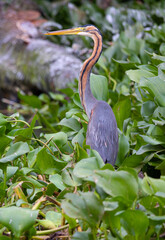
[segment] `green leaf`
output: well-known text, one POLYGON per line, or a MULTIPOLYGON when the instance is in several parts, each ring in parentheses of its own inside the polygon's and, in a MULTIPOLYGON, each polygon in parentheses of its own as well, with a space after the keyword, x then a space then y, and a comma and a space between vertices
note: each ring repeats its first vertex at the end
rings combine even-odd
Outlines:
POLYGON ((148 101, 143 103, 142 102, 141 113, 141 114, 143 117, 150 116, 152 115, 154 111, 156 106, 154 102, 152 101, 148 101))
POLYGON ((130 70, 126 71, 126 73, 131 80, 138 83, 140 82, 141 77, 144 77, 145 75, 146 79, 148 77, 154 77, 155 75, 151 72, 141 69, 140 70, 138 69, 136 70, 130 70))
POLYGON ((91 175, 93 175, 94 171, 97 170, 98 170, 104 166, 103 160, 99 161, 96 157, 90 157, 92 158, 88 158, 80 160, 76 165, 73 172, 76 176, 82 178, 87 177, 91 175))
POLYGON ((42 174, 53 174, 58 172, 63 169, 66 165, 67 163, 63 161, 61 161, 54 157, 55 156, 51 154, 46 150, 48 149, 44 148, 43 149, 39 151, 36 158, 36 162, 35 167, 36 167, 40 170, 42 174))
POLYGON ((42 225, 45 228, 52 229, 58 227, 60 224, 61 226, 61 217, 62 217, 61 213, 60 213, 53 211, 48 211, 46 214, 46 219, 41 220, 37 220, 41 226, 42 225))
POLYGON ((143 87, 150 91, 155 99, 156 99, 157 102, 160 106, 165 107, 165 90, 164 92, 165 86, 165 81, 162 80, 158 77, 146 78, 144 77, 140 79, 139 86, 142 87, 143 87))
POLYGON ((15 237, 19 238, 23 232, 28 231, 34 224, 36 220, 38 213, 38 211, 34 211, 30 209, 21 208, 17 207, 3 207, 5 208, 0 208, 0 223, 7 227, 7 228, 11 230, 15 237))
POLYGON ((138 210, 132 210, 128 209, 120 214, 121 213, 119 213, 121 225, 124 227, 128 234, 128 235, 135 236, 137 236, 136 237, 136 239, 143 239, 148 228, 149 222, 149 221, 146 215, 142 211, 138 210), (137 238, 137 237, 141 237, 139 238, 137 238))
POLYGON ((122 131, 123 130, 123 126, 124 120, 130 117, 131 113, 131 102, 129 97, 125 98, 127 99, 121 100, 115 104, 114 108, 113 106, 113 111, 115 115, 117 123, 118 128, 122 131))
POLYGON ((77 142, 78 143, 79 143, 80 146, 82 146, 84 141, 84 136, 83 132, 84 134, 84 129, 82 129, 74 136, 76 137, 73 137, 72 141, 72 145, 75 146, 77 142))
POLYGON ((130 157, 125 158, 121 165, 122 166, 130 167, 134 168, 140 165, 140 163, 141 165, 144 159, 144 157, 140 155, 133 154, 133 155, 128 156, 130 157))
POLYGON ((132 173, 134 172, 127 170, 114 171, 108 170, 97 170, 94 177, 95 181, 99 187, 101 187, 106 193, 111 195, 113 197, 121 196, 124 200, 125 199, 128 204, 128 205, 133 203, 132 202, 136 199, 138 191, 138 187, 137 174, 136 172, 132 173), (136 174, 136 178, 135 176, 136 174))
POLYGON ((146 176, 145 176, 142 181, 142 187, 145 192, 149 194, 155 194, 156 192, 160 192, 165 193, 165 180, 161 179, 156 179, 146 176))
POLYGON ((12 138, 4 135, 5 136, 0 136, 0 156, 3 154, 6 148, 12 140, 12 138))
POLYGON ((119 135, 119 143, 117 159, 115 164, 119 166, 121 165, 124 160, 125 157, 129 150, 129 142, 126 136, 122 133, 122 134, 119 135))
POLYGON ((62 203, 62 208, 63 208, 65 213, 70 217, 75 218, 82 219, 88 223, 91 227, 96 227, 96 224, 99 224, 104 212, 103 204, 102 203, 95 194, 96 193, 90 192, 83 192, 85 193, 80 192, 79 195, 70 193, 68 193, 65 195, 66 201, 65 199, 62 203))
POLYGON ((16 142, 18 143, 13 144, 10 148, 6 154, 6 156, 0 159, 0 163, 6 163, 10 161, 12 161, 24 154, 30 151, 28 144, 25 142, 26 143, 20 142, 16 142))
POLYGON ((62 224, 61 223, 62 214, 58 212, 52 211, 48 211, 46 214, 46 219, 47 219, 53 222, 56 227, 62 224))
POLYGON ((78 132, 81 128, 80 123, 74 118, 72 118, 68 119, 64 118, 60 121, 59 125, 62 125, 71 129, 75 131, 76 132, 78 132))
POLYGON ((29 95, 24 95, 19 92, 18 95, 19 98, 25 102, 25 103, 34 108, 38 108, 39 109, 41 108, 42 104, 41 100, 36 96, 35 95, 31 95, 27 96, 29 95))
POLYGON ((77 106, 82 109, 83 109, 82 105, 81 104, 79 93, 75 93, 73 97, 73 101, 75 104, 77 106))
POLYGON ((90 79, 91 90, 95 98, 98 100, 108 101, 109 96, 108 87, 108 82, 106 77, 99 75, 91 74, 90 79))
POLYGON ((62 173, 62 178, 64 183, 68 186, 75 186, 73 187, 77 186, 80 186, 82 184, 82 180, 73 173, 73 169, 69 168, 65 169, 62 173))
POLYGON ((55 142, 55 143, 59 148, 67 143, 67 134, 63 132, 59 132, 57 133, 49 134, 45 134, 45 137, 48 142, 51 138, 53 140, 50 140, 55 142))
POLYGON ((49 177, 49 181, 53 183, 56 187, 62 191, 66 188, 66 187, 63 182, 62 180, 62 176, 58 174, 53 174, 55 175, 50 175, 49 177))
MULTIPOLYGON (((18 168, 19 167, 13 167, 15 166, 11 167, 9 167, 11 166, 7 167, 7 182, 12 176, 13 178, 13 175, 17 172, 18 168)), ((0 168, 0 178, 3 179, 4 177, 2 170, 0 168)))
POLYGON ((73 240, 93 240, 94 238, 93 239, 93 234, 90 232, 75 232, 73 236, 72 237, 73 240))
POLYGON ((155 138, 151 136, 141 135, 140 135, 146 143, 154 145, 165 144, 165 137, 164 136, 160 137, 159 138, 158 140, 155 136, 155 138))

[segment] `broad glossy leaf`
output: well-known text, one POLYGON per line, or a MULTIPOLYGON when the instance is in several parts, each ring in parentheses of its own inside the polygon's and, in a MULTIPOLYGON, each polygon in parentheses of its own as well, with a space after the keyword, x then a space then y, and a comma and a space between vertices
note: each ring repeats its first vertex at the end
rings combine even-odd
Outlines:
POLYGON ((13 144, 10 148, 6 154, 6 156, 0 159, 0 163, 6 163, 10 161, 12 161, 24 154, 30 151, 28 144, 25 142, 26 143, 20 142, 16 142, 18 143, 13 144))
POLYGON ((139 210, 133 210, 127 209, 129 210, 123 211, 120 215, 119 213, 121 225, 124 227, 128 234, 128 235, 135 236, 136 236, 136 239, 144 239, 145 234, 147 231, 149 223, 149 221, 147 217, 144 212, 143 212, 139 210))
POLYGON ((82 178, 87 177, 91 175, 93 175, 94 171, 97 170, 98 170, 104 166, 103 160, 99 161, 96 157, 90 157, 92 158, 88 158, 80 160, 76 165, 73 172, 76 176, 82 178))
POLYGON ((19 92, 18 95, 18 97, 22 100, 27 104, 30 106, 32 106, 34 108, 38 108, 40 109, 42 105, 41 101, 37 96, 33 95, 24 95, 19 92))
POLYGON ((101 100, 108 101, 109 96, 108 87, 108 82, 106 77, 99 75, 91 74, 90 79, 91 90, 93 94, 96 99, 101 100))
POLYGON ((71 186, 75 187, 76 186, 80 186, 82 183, 82 179, 76 176, 74 173, 72 168, 69 168, 65 169, 62 173, 62 177, 63 181, 67 186, 71 186))
POLYGON ((140 79, 145 76, 146 77, 154 77, 155 75, 151 72, 141 69, 136 69, 138 70, 130 70, 126 71, 126 73, 131 80, 135 82, 139 83, 140 79))
POLYGON ((149 194, 155 194, 157 192, 161 192, 165 193, 165 180, 163 179, 156 179, 146 176, 143 179, 142 183, 142 187, 145 192, 149 194))
POLYGON ((144 159, 144 157, 140 155, 133 154, 133 155, 128 156, 130 157, 125 158, 121 165, 122 166, 130 167, 134 168, 137 167, 142 164, 142 163, 144 159))
POLYGON ((53 174, 55 175, 50 175, 49 177, 49 181, 53 183, 57 188, 63 191, 66 187, 63 182, 62 179, 61 175, 57 174, 53 174))
POLYGON ((117 123, 118 128, 122 131, 123 129, 123 124, 124 120, 130 117, 131 113, 131 102, 129 97, 116 103, 114 107, 113 106, 113 111, 115 115, 117 123))
POLYGON ((143 103, 142 102, 141 113, 141 114, 143 117, 150 116, 152 115, 154 111, 156 106, 154 102, 152 101, 148 101, 143 103))
POLYGON ((45 228, 52 229, 58 227, 60 224, 61 226, 61 217, 62 217, 61 213, 60 213, 53 211, 48 211, 46 214, 46 219, 38 220, 37 220, 41 226, 42 225, 45 228))
MULTIPOLYGON (((12 176, 13 178, 13 175, 17 172, 18 168, 19 167, 13 167, 15 166, 11 167, 9 167, 11 166, 7 167, 7 182, 12 176)), ((0 179, 3 179, 4 176, 2 171, 0 168, 0 179)))
POLYGON ((95 227, 100 221, 103 215, 104 211, 103 205, 102 203, 95 193, 91 192, 83 192, 85 193, 80 192, 79 195, 75 194, 69 193, 65 195, 66 201, 65 199, 62 203, 62 208, 63 208, 65 213, 70 217, 75 218, 82 219, 88 223, 91 227, 95 227))
POLYGON ((3 207, 5 208, 0 208, 0 223, 2 224, 12 231, 15 237, 20 237, 23 232, 27 231, 32 227, 36 220, 38 213, 38 211, 34 211, 30 209, 21 208, 17 207, 3 207))
POLYGON ((83 132, 84 134, 84 129, 81 129, 75 136, 75 138, 74 136, 72 140, 72 144, 74 147, 76 143, 79 143, 80 146, 82 146, 84 141, 84 136, 83 132))
POLYGON ((119 140, 118 153, 116 162, 117 163, 115 164, 120 166, 122 163, 125 157, 129 150, 129 142, 126 136, 122 133, 122 134, 119 135, 119 140))
POLYGON ((71 129, 75 131, 76 132, 78 132, 81 128, 80 124, 77 119, 73 118, 68 119, 64 118, 60 121, 59 125, 62 125, 71 129))
POLYGON ((140 155, 146 153, 147 152, 151 152, 158 151, 162 149, 161 147, 156 145, 154 146, 150 144, 146 144, 146 145, 140 147, 138 151, 137 150, 136 155, 140 155))
POLYGON ((139 86, 142 87, 147 88, 147 90, 148 90, 152 93, 154 98, 155 98, 157 102, 160 106, 165 107, 165 90, 164 92, 165 86, 165 81, 162 80, 158 77, 152 77, 148 78, 142 77, 139 83, 139 86))
POLYGON ((4 151, 9 144, 12 140, 12 138, 4 135, 2 136, 0 136, 0 157, 4 152, 4 151))
POLYGON ((57 226, 61 225, 61 222, 62 214, 58 212, 52 211, 48 211, 46 214, 46 219, 47 219, 53 222, 55 226, 57 226))
POLYGON ((80 107, 82 109, 84 108, 82 107, 79 95, 79 93, 75 93, 73 97, 73 100, 76 106, 80 107))
POLYGON ((42 174, 53 174, 58 172, 63 169, 66 165, 67 163, 63 161, 61 161, 54 157, 55 156, 51 154, 46 150, 48 149, 44 148, 38 152, 36 159, 35 167, 36 167, 40 170, 42 174))
POLYGON ((123 170, 119 171, 101 170, 97 170, 94 177, 95 179, 95 181, 99 187, 101 187, 105 192, 113 197, 120 196, 124 198, 128 203, 128 205, 132 203, 135 199, 137 197, 138 191, 138 184, 137 177, 135 177, 135 171, 133 174, 132 172, 128 170, 129 171, 123 170))
POLYGON ((158 137, 158 139, 155 137, 143 135, 140 135, 146 143, 154 145, 165 144, 165 137, 163 136, 158 137))
POLYGON ((73 240, 93 240, 93 234, 90 232, 75 232, 73 236, 72 237, 73 240))
POLYGON ((51 138, 52 140, 50 141, 54 141, 57 146, 60 147, 66 144, 67 142, 67 134, 63 132, 59 132, 57 133, 49 134, 45 134, 45 137, 48 142, 51 138))

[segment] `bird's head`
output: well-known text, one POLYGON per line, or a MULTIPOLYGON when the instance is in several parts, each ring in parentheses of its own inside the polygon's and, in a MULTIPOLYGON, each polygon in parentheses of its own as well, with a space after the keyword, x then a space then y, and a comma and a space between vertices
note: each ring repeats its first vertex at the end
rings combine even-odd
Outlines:
POLYGON ((47 35, 82 35, 92 37, 92 36, 96 30, 98 33, 99 31, 95 26, 91 25, 86 25, 84 26, 83 26, 75 28, 63 30, 48 32, 44 34, 47 35))

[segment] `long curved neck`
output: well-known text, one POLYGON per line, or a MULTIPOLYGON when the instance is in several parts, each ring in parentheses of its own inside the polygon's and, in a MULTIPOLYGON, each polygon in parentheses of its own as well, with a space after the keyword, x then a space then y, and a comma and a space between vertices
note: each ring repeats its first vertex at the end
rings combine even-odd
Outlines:
POLYGON ((94 45, 92 55, 85 61, 83 65, 80 73, 79 86, 79 92, 82 105, 88 116, 90 119, 91 112, 97 100, 96 100, 91 91, 90 84, 90 74, 92 69, 94 65, 98 60, 100 56, 102 49, 102 38, 101 34, 97 31, 92 31, 91 30, 90 35, 94 41, 94 45))

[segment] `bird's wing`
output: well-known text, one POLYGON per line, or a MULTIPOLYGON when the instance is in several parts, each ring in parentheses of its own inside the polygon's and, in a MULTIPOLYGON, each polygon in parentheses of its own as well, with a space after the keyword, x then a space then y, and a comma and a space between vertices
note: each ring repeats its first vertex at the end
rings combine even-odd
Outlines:
POLYGON ((94 149, 99 152, 99 153, 105 162, 110 162, 108 163, 114 164, 114 163, 116 159, 118 148, 118 136, 116 122, 114 115, 109 115, 104 114, 106 115, 92 116, 88 124, 87 137, 86 143, 91 146, 92 149, 94 149))

